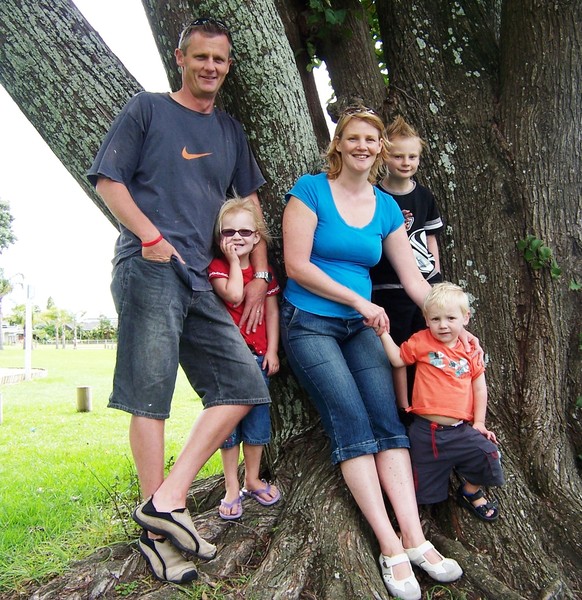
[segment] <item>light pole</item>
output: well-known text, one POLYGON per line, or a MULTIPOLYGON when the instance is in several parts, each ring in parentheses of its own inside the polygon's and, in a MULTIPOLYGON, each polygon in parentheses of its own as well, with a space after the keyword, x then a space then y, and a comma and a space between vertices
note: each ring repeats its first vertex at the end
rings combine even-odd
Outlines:
POLYGON ((32 359, 31 355, 32 351, 32 300, 34 297, 34 287, 26 284, 25 276, 21 273, 17 273, 9 279, 11 280, 18 276, 22 280, 16 283, 26 290, 25 308, 24 339, 24 348, 25 352, 24 363, 24 377, 27 382, 32 379, 32 359))
POLYGON ((28 381, 32 379, 32 328, 33 330, 32 321, 32 300, 34 297, 34 289, 32 285, 27 285, 26 289, 25 316, 25 362, 24 366, 25 372, 25 380, 28 381))

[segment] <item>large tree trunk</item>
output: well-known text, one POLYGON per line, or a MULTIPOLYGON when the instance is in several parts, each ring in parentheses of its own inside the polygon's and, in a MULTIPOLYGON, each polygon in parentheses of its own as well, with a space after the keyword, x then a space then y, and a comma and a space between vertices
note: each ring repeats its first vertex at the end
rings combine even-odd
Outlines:
POLYGON ((413 14, 401 0, 378 4, 387 63, 396 66, 391 72, 392 91, 399 110, 420 129, 430 145, 421 162, 420 177, 433 189, 448 221, 441 247, 445 278, 461 283, 473 294, 476 312, 472 326, 488 354, 489 419, 500 438, 508 484, 499 493, 504 518, 494 528, 484 528, 475 522, 465 522, 457 537, 482 549, 476 558, 495 556, 496 572, 512 572, 515 589, 552 589, 558 581, 578 580, 581 564, 581 483, 574 453, 580 452, 580 422, 574 402, 581 389, 580 355, 577 338, 582 329, 579 294, 568 290, 571 279, 580 280, 581 231, 579 174, 582 160, 580 154, 571 150, 580 143, 581 104, 580 77, 580 3, 560 2, 551 4, 518 0, 505 3, 502 19, 493 12, 497 3, 471 3, 445 11, 429 0, 421 3, 413 14), (564 274, 554 281, 548 268, 534 272, 516 245, 530 233, 550 245, 564 274), (501 22, 501 44, 498 40, 497 23, 501 22))
POLYGON ((142 0, 142 4, 151 28, 154 34, 155 41, 163 64, 169 79, 171 90, 176 91, 181 87, 181 73, 176 64, 174 51, 177 46, 180 33, 184 25, 198 17, 193 13, 190 0, 167 0, 162 3, 157 0, 142 0))
POLYGON ((302 0, 304 15, 311 15, 312 19, 309 23, 305 16, 302 21, 304 42, 312 45, 318 58, 325 62, 337 100, 329 105, 328 110, 333 120, 337 121, 339 114, 348 104, 363 103, 382 114, 386 112, 388 99, 384 79, 380 71, 365 11, 360 0, 332 0, 329 7, 325 7, 325 12, 317 12, 309 9, 310 2, 302 0), (334 23, 333 18, 339 21, 334 23))
MULTIPOLYGON (((498 494, 503 516, 494 526, 485 526, 450 502, 424 514, 431 539, 464 566, 466 576, 452 587, 474 598, 574 598, 581 585, 580 479, 573 457, 580 449, 580 424, 573 403, 582 386, 576 337, 582 330, 578 293, 567 291, 570 278, 580 281, 580 153, 571 150, 579 145, 581 121, 579 3, 553 1, 551 9, 522 1, 506 2, 503 15, 496 13, 499 1, 460 4, 395 1, 377 2, 395 106, 420 129, 430 144, 421 166, 421 176, 435 192, 449 224, 442 249, 446 278, 464 282, 475 298, 476 313, 473 326, 489 356, 490 422, 501 438, 508 483, 498 494), (554 282, 548 270, 532 271, 515 245, 530 232, 549 244, 565 274, 554 282)), ((247 500, 241 524, 221 522, 215 511, 223 490, 220 478, 196 483, 191 503, 202 532, 220 546, 219 558, 199 567, 204 581, 245 579, 231 597, 264 598, 388 598, 377 567, 378 546, 329 458, 329 450, 314 412, 287 368, 272 382, 274 435, 266 467, 283 492, 283 501, 267 510, 247 500)), ((68 1, 4 0, 0 5, 0 81, 95 202, 104 209, 83 175, 115 113, 139 87, 68 1)), ((261 194, 269 226, 279 232, 283 195, 298 176, 318 164, 318 142, 313 130, 314 116, 296 65, 298 39, 287 42, 289 13, 277 14, 278 0, 206 0, 202 2, 143 0, 174 88, 179 85, 172 53, 181 24, 197 14, 218 14, 233 25, 237 62, 221 97, 225 107, 242 121, 268 182, 261 194)), ((98 555, 35 592, 34 598, 115 597, 117 583, 142 579, 146 569, 130 547, 119 547, 107 561, 98 555)), ((355 49, 348 38, 337 52, 328 47, 334 80, 348 83, 355 49)), ((362 81, 379 81, 377 69, 362 74, 355 92, 365 99, 370 89, 362 81)), ((169 597, 170 587, 163 588, 154 597, 169 597)))
POLYGON ((107 129, 107 125, 131 96, 142 88, 69 0, 0 1, 0 82, 70 173, 112 223, 117 224, 104 204, 94 191, 85 175, 107 129))
POLYGON ((329 130, 323 112, 312 68, 312 58, 307 50, 306 43, 305 2, 301 0, 274 0, 285 29, 285 33, 296 61, 297 70, 302 82, 312 121, 312 126, 320 147, 322 151, 326 149, 329 143, 329 130))

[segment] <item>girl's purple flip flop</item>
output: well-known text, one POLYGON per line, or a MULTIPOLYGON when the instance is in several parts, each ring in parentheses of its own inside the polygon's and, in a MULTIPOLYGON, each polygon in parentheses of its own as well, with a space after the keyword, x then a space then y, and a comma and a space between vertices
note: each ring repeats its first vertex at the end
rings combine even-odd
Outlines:
POLYGON ((263 494, 270 494, 271 489, 271 485, 269 484, 263 479, 262 482, 265 483, 265 487, 260 489, 254 490, 248 490, 243 488, 241 492, 244 496, 252 498, 264 506, 269 506, 274 504, 279 501, 281 495, 278 489, 276 495, 272 498, 270 500, 266 500, 260 496, 263 494))
POLYGON ((235 513, 227 514, 222 513, 219 508, 219 516, 223 519, 228 520, 232 520, 237 519, 241 517, 243 512, 242 503, 242 499, 240 496, 233 501, 234 502, 229 503, 224 500, 220 501, 221 506, 230 509, 235 506, 237 506, 237 509, 235 513))

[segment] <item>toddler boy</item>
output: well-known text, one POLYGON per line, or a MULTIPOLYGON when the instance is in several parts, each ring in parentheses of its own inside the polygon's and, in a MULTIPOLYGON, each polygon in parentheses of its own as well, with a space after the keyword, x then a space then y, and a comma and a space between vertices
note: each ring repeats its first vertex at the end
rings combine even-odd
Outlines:
POLYGON ((496 503, 487 501, 481 486, 502 486, 504 481, 495 434, 485 427, 487 392, 483 365, 479 364, 478 358, 467 353, 459 339, 459 334, 469 322, 470 316, 468 297, 460 287, 448 282, 435 285, 425 299, 423 311, 428 329, 415 333, 399 348, 387 332, 382 335, 381 340, 392 366, 399 367, 416 364, 416 373, 412 397, 412 407, 407 410, 415 415, 409 433, 418 504, 433 504, 447 499, 450 472, 454 469, 464 482, 457 491, 457 502, 484 521, 492 521, 498 518, 499 513, 496 503))

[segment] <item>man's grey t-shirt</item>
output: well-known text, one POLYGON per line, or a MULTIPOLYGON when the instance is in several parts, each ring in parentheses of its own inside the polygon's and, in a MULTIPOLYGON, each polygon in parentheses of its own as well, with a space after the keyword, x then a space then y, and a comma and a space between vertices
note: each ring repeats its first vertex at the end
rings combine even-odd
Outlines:
MULTIPOLYGON (((257 165, 240 124, 224 111, 215 108, 211 114, 197 113, 177 103, 167 94, 141 92, 132 98, 114 121, 88 173, 89 180, 95 185, 100 175, 125 185, 140 209, 156 226, 167 241, 175 247, 187 264, 192 288, 199 291, 211 289, 206 270, 212 258, 213 227, 219 210, 227 197, 237 194, 244 197, 256 191, 265 181, 257 165)), ((120 235, 116 244, 114 264, 129 256, 141 253, 141 241, 120 223, 120 235)))

